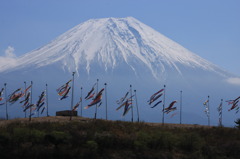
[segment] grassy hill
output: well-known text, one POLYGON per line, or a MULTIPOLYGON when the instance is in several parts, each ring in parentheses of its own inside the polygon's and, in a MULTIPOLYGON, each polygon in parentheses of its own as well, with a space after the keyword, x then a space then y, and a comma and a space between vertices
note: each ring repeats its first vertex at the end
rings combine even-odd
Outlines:
POLYGON ((26 119, 17 119, 6 121, 4 120, 0 121, 0 153, 1 159, 8 158, 79 158, 126 159, 130 158, 145 159, 159 158, 168 159, 177 159, 181 158, 188 159, 216 159, 227 159, 239 158, 240 154, 240 133, 239 129, 229 128, 212 127, 193 125, 188 125, 166 124, 165 125, 149 123, 136 123, 117 121, 94 120, 80 117, 74 117, 72 121, 69 121, 69 117, 44 117, 42 118, 35 118, 30 122, 26 119))

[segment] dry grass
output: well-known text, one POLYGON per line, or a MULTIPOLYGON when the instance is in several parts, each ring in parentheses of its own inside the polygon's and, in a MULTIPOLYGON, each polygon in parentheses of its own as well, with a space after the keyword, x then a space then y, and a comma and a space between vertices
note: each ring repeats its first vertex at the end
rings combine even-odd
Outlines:
POLYGON ((145 123, 150 126, 161 127, 163 126, 169 128, 212 128, 213 126, 200 125, 194 124, 180 124, 168 123, 164 123, 164 125, 161 123, 145 123))
MULTIPOLYGON (((38 117, 32 118, 30 122, 32 123, 36 122, 71 122, 71 121, 78 122, 86 122, 94 120, 95 119, 83 117, 72 117, 72 120, 70 121, 70 117, 64 116, 50 116, 48 117, 38 117)), ((164 127, 162 126, 169 128, 212 128, 210 125, 210 127, 205 125, 187 124, 181 124, 165 123, 164 125, 161 123, 144 123, 150 126, 157 127, 164 127)), ((0 127, 4 126, 8 124, 16 122, 25 123, 29 123, 29 118, 15 118, 17 119, 5 120, 0 120, 0 127)), ((101 120, 103 119, 98 119, 101 120)))
MULTIPOLYGON (((54 116, 51 116, 47 117, 41 117, 31 118, 31 123, 38 122, 70 122, 70 117, 54 116)), ((16 122, 25 123, 29 123, 29 118, 15 118, 17 119, 5 120, 1 120, 0 123, 0 127, 4 126, 8 124, 16 122)), ((92 119, 80 117, 72 117, 72 121, 86 122, 87 121, 92 120, 92 119)))

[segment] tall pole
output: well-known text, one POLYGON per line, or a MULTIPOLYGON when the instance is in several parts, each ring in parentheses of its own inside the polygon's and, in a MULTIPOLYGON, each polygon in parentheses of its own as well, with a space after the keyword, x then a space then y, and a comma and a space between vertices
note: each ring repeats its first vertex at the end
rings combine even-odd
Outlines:
POLYGON ((136 90, 134 90, 135 94, 136 105, 138 118, 137 121, 139 122, 140 121, 139 112, 138 106, 137 97, 136 90))
MULTIPOLYGON (((26 81, 24 81, 25 89, 26 90, 26 81)), ((26 117, 26 110, 25 112, 25 119, 26 117)), ((26 98, 26 92, 25 93, 25 100, 26 98)))
POLYGON ((46 84, 46 98, 47 112, 47 118, 49 116, 48 107, 49 107, 48 104, 48 84, 46 84))
POLYGON ((7 83, 4 83, 5 89, 5 99, 6 113, 6 120, 8 120, 8 106, 7 101, 8 103, 7 98, 7 87, 6 89, 7 83))
MULTIPOLYGON (((94 119, 98 118, 97 117, 97 103, 95 109, 95 114, 94 119)), ((97 79, 97 87, 96 96, 98 93, 98 83, 99 79, 97 79)))
POLYGON ((80 114, 82 118, 82 99, 83 101, 82 96, 82 90, 83 88, 81 86, 81 103, 80 101, 81 110, 80 114))
POLYGON ((74 78, 75 72, 72 72, 72 94, 71 101, 71 105, 70 112, 71 110, 70 120, 72 120, 73 112, 73 107, 74 93, 74 78))
POLYGON ((182 89, 180 92, 180 124, 182 124, 182 89))
POLYGON ((38 119, 39 117, 39 113, 40 109, 36 112, 38 112, 38 119))
POLYGON ((219 126, 222 127, 222 107, 223 99, 221 99, 221 102, 219 108, 219 126))
MULTIPOLYGON (((222 117, 223 114, 222 110, 222 106, 221 108, 221 126, 223 126, 222 123, 222 117)), ((221 99, 222 104, 223 103, 223 99, 221 99)))
POLYGON ((209 102, 210 104, 209 98, 210 100, 210 96, 208 96, 208 126, 210 126, 210 105, 209 102))
POLYGON ((130 89, 131 103, 131 110, 132 116, 131 120, 133 123, 133 111, 132 98, 132 85, 130 85, 130 89))
POLYGON ((37 111, 38 113, 38 119, 39 117, 39 111, 37 111))
POLYGON ((103 84, 105 85, 105 98, 106 112, 106 120, 108 120, 108 113, 107 100, 107 83, 103 84))
MULTIPOLYGON (((32 95, 33 82, 31 80, 31 98, 30 103, 31 101, 30 105, 32 105, 32 95)), ((31 121, 32 111, 32 107, 31 109, 32 106, 28 109, 30 109, 29 120, 30 121, 31 121)))
POLYGON ((162 125, 164 125, 164 117, 165 111, 164 113, 165 105, 165 99, 166 89, 166 85, 164 85, 164 93, 163 104, 163 108, 162 113, 163 111, 162 120, 162 125))

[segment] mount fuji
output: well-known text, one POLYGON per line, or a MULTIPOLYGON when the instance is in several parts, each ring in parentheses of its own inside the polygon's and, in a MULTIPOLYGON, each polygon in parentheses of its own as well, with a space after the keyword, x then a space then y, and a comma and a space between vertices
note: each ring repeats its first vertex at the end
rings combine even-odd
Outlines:
MULTIPOLYGON (((62 106, 58 107, 58 105, 68 105, 67 102, 63 104, 56 100, 54 89, 69 79, 72 72, 76 72, 76 94, 80 93, 80 87, 84 87, 85 94, 91 86, 98 78, 103 83, 107 82, 109 87, 109 100, 113 114, 115 107, 115 100, 121 97, 129 88, 130 83, 138 92, 139 96, 140 110, 147 113, 142 113, 142 120, 160 122, 161 111, 159 106, 157 111, 150 109, 146 102, 148 97, 153 93, 165 85, 167 86, 166 100, 169 102, 174 99, 179 99, 179 91, 183 90, 185 94, 184 108, 183 113, 187 114, 185 118, 185 123, 205 123, 205 116, 202 104, 209 94, 214 105, 212 118, 216 121, 212 123, 217 125, 217 117, 216 108, 221 98, 231 99, 239 95, 239 88, 227 81, 232 78, 238 77, 220 68, 195 54, 136 19, 131 16, 126 18, 114 18, 92 19, 78 25, 55 39, 48 44, 38 49, 32 51, 16 59, 15 61, 0 67, 1 83, 7 82, 13 89, 23 84, 23 81, 34 81, 36 94, 44 87, 45 83, 49 83, 53 90, 51 93, 52 112, 68 106, 62 106)), ((231 125, 236 116, 230 112, 226 124, 231 125)), ((90 116, 92 112, 88 111, 85 116, 90 116)), ((179 119, 169 119, 169 122, 173 122, 179 119)), ((114 114, 111 119, 117 119, 114 114)))

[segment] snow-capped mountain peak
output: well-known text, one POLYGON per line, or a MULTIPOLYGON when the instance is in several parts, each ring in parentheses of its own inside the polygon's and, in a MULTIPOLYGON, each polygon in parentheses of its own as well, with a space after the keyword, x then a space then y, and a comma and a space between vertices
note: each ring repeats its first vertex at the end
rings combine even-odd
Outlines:
POLYGON ((221 73, 217 67, 181 46, 175 42, 169 39, 145 24, 132 17, 125 18, 114 18, 92 19, 78 25, 60 36, 48 44, 38 49, 24 55, 18 59, 15 65, 6 66, 1 68, 0 71, 14 70, 24 68, 38 68, 54 64, 58 64, 63 69, 70 72, 83 70, 90 74, 92 70, 96 67, 103 69, 105 72, 112 71, 119 67, 126 67, 133 71, 137 75, 141 74, 143 68, 156 78, 166 73, 166 70, 171 70, 177 72, 178 74, 182 74, 182 66, 192 68, 197 68, 221 73))

